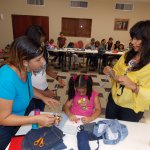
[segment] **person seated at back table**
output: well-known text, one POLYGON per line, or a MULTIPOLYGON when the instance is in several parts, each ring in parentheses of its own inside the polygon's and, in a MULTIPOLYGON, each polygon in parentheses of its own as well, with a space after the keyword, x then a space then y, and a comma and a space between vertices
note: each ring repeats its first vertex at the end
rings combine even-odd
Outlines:
POLYGON ((102 39, 99 47, 99 52, 104 52, 105 54, 106 48, 106 39, 102 39))
POLYGON ((125 47, 123 43, 120 43, 119 48, 120 53, 121 52, 125 51, 125 47))
MULTIPOLYGON (((108 60, 110 62, 108 63, 112 68, 114 66, 120 57, 119 55, 112 55, 114 56, 110 56, 108 60)), ((120 42, 118 39, 113 46, 112 52, 114 53, 114 52, 118 53, 120 50, 120 42)))
POLYGON ((107 59, 106 55, 102 55, 106 52, 106 39, 102 39, 100 44, 98 52, 99 54, 99 58, 102 59, 102 65, 101 63, 102 67, 107 65, 106 64, 107 59))
POLYGON ((53 62, 57 61, 54 59, 57 57, 57 53, 53 52, 52 50, 56 49, 57 47, 58 46, 54 43, 54 39, 50 39, 49 43, 47 40, 46 45, 46 47, 50 56, 53 56, 52 62, 55 61, 53 62))
MULTIPOLYGON (((91 43, 89 43, 85 45, 85 49, 89 49, 94 50, 96 49, 95 44, 95 38, 92 38, 90 42, 91 43)), ((91 65, 92 60, 91 62, 92 58, 92 54, 87 53, 89 54, 87 54, 87 59, 86 63, 88 66, 88 63, 91 65), (89 61, 90 59, 90 63, 89 61)))
POLYGON ((54 39, 50 39, 49 43, 48 41, 47 44, 49 50, 53 50, 53 49, 57 48, 57 46, 54 42, 54 39))
POLYGON ((75 46, 75 47, 80 49, 84 49, 84 44, 82 40, 79 40, 79 42, 78 40, 75 46))
POLYGON ((113 38, 111 36, 106 44, 106 50, 111 51, 113 48, 113 38))
MULTIPOLYGON (((73 53, 72 56, 72 69, 74 70, 78 68, 79 63, 79 59, 77 54, 73 53)), ((68 48, 74 48, 74 45, 76 45, 72 42, 70 42, 67 47, 68 48)))
MULTIPOLYGON (((74 48, 76 48, 82 51, 86 50, 84 48, 84 44, 82 40, 80 40, 74 43, 74 48)), ((80 53, 77 54, 79 60, 79 56, 81 58, 85 57, 84 56, 84 54, 80 53)), ((79 61, 78 66, 82 67, 81 66, 81 62, 79 61)), ((84 64, 84 60, 83 58, 83 62, 84 64)))
POLYGON ((113 50, 119 51, 120 41, 118 41, 120 40, 116 41, 113 47, 113 50))
MULTIPOLYGON (((94 70, 97 69, 98 65, 98 54, 99 53, 95 54, 92 54, 92 57, 91 60, 92 58, 91 62, 92 60, 94 70)), ((97 53, 99 50, 100 46, 100 42, 97 40, 95 43, 95 50, 97 50, 97 53)))
POLYGON ((100 101, 98 95, 98 93, 93 90, 92 86, 93 84, 91 76, 85 75, 77 75, 79 76, 74 75, 74 76, 70 78, 69 82, 68 95, 68 99, 65 104, 64 107, 64 111, 71 121, 77 122, 78 120, 79 119, 75 116, 78 115, 83 116, 80 120, 84 123, 88 123, 96 119, 101 113, 101 106, 100 101))

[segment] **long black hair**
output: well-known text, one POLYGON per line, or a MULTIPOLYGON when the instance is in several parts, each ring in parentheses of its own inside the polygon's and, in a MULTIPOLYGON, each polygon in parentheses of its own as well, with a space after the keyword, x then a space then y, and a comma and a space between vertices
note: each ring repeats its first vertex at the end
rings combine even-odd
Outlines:
POLYGON ((91 76, 85 75, 75 75, 71 77, 69 81, 68 96, 69 101, 70 99, 74 98, 75 94, 75 88, 86 88, 87 90, 86 96, 87 94, 89 101, 92 93, 92 86, 93 84, 91 76))
MULTIPOLYGON (((130 29, 130 33, 131 39, 135 38, 142 41, 142 43, 140 59, 139 63, 134 67, 133 68, 134 71, 138 70, 145 66, 146 65, 150 62, 150 20, 145 20, 147 21, 142 21, 138 22, 130 29)), ((135 57, 135 55, 139 52, 135 52, 133 48, 125 55, 125 62, 127 65, 129 61, 135 57)))

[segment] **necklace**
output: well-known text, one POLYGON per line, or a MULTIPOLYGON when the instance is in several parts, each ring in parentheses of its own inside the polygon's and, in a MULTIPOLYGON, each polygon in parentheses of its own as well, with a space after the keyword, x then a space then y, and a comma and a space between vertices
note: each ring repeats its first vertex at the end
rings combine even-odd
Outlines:
POLYGON ((124 74, 126 74, 131 71, 132 71, 133 68, 137 65, 137 61, 134 59, 133 59, 129 61, 128 64, 129 67, 127 68, 125 72, 127 72, 124 74))
POLYGON ((136 66, 137 65, 137 61, 134 59, 130 60, 128 63, 129 67, 133 67, 132 68, 136 66))

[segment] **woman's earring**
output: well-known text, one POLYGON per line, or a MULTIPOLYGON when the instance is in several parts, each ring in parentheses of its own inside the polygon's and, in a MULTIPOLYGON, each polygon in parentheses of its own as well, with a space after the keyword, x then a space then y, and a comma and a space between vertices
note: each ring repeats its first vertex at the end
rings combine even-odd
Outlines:
POLYGON ((29 72, 31 72, 29 70, 29 66, 26 66, 26 71, 29 72))

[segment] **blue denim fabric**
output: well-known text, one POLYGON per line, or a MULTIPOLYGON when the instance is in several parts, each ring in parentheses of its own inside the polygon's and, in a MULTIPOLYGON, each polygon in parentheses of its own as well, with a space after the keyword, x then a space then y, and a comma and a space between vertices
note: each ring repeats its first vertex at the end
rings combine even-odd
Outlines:
POLYGON ((119 122, 119 121, 115 119, 112 119, 108 120, 103 120, 96 123, 98 124, 94 126, 94 128, 93 133, 98 137, 102 136, 103 140, 104 143, 107 144, 112 144, 112 145, 116 144, 120 141, 121 141, 128 135, 128 131, 126 126, 120 123, 119 122), (115 134, 119 135, 117 137, 113 139, 114 138, 110 139, 109 133, 110 135, 109 131, 111 131, 111 133, 115 135, 115 134), (103 129, 101 132, 98 130, 100 125, 102 125, 103 123, 103 126, 104 124, 103 129))
POLYGON ((77 138, 78 150, 90 150, 89 142, 89 138, 88 131, 82 131, 77 133, 77 138))
POLYGON ((36 150, 52 150, 54 147, 54 150, 58 150, 57 146, 55 145, 57 145, 61 148, 63 149, 64 147, 66 148, 64 144, 61 143, 63 143, 63 139, 64 135, 62 131, 56 127, 54 126, 50 126, 52 127, 45 127, 34 130, 33 129, 31 130, 26 134, 22 145, 23 145, 22 149, 25 150, 29 149, 36 150), (34 143, 36 140, 40 138, 41 136, 44 140, 44 144, 45 143, 43 147, 42 148, 37 145, 34 145, 34 143))
POLYGON ((67 148, 65 144, 62 142, 58 144, 51 149, 53 150, 63 150, 67 148))

